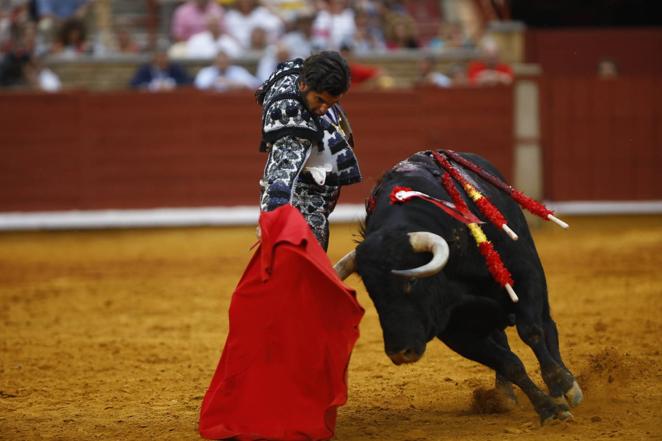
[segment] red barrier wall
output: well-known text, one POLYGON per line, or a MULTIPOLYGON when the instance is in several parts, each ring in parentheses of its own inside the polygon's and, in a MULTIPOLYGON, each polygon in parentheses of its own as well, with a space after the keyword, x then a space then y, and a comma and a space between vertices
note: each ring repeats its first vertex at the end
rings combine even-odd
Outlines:
POLYGON ((525 62, 539 64, 545 74, 594 74, 597 70, 598 62, 605 57, 615 61, 622 75, 662 73, 662 28, 616 28, 612 29, 598 28, 578 28, 576 29, 528 29, 525 35, 525 62))
MULTIPOLYGON (((160 94, 125 92, 95 94, 79 93, 54 94, 0 94, 0 211, 10 211, 256 205, 258 200, 258 182, 266 156, 258 152, 260 110, 250 94, 205 94, 191 91, 160 94)), ((495 162, 508 178, 512 173, 512 88, 423 90, 405 92, 373 93, 352 92, 344 101, 356 135, 358 156, 365 179, 363 183, 345 188, 340 202, 360 204, 383 172, 415 151, 433 147, 450 147, 478 152, 495 162)))
POLYGON ((609 80, 601 80, 591 76, 559 76, 546 76, 541 82, 541 120, 544 174, 544 192, 547 199, 559 201, 566 200, 633 200, 662 199, 662 186, 659 181, 662 174, 662 78, 658 75, 626 76, 609 80))

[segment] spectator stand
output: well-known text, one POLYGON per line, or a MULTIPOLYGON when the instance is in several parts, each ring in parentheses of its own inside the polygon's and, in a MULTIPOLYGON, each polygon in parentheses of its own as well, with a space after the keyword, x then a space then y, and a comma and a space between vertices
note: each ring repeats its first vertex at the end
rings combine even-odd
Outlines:
MULTIPOLYGON (((46 60, 46 65, 61 77, 64 89, 115 90, 124 89, 136 67, 147 60, 147 55, 156 48, 172 42, 170 34, 174 11, 185 0, 94 0, 92 11, 93 24, 90 28, 89 37, 94 48, 91 54, 68 60, 51 58, 46 60)), ((354 0, 346 2, 360 12, 354 15, 376 18, 387 10, 404 16, 415 25, 420 43, 420 49, 410 49, 395 47, 387 51, 378 45, 371 47, 364 51, 355 50, 356 62, 376 66, 395 80, 388 85, 394 88, 409 88, 415 83, 417 74, 417 61, 426 55, 433 55, 441 72, 446 74, 463 69, 467 63, 479 55, 473 46, 454 41, 444 45, 426 46, 440 32, 440 24, 445 24, 446 8, 442 8, 446 3, 430 0, 378 2, 369 0, 354 0)), ((498 36, 509 35, 498 40, 503 49, 504 61, 511 63, 521 59, 522 27, 501 25, 494 28, 498 36)), ((307 12, 313 18, 320 9, 302 8, 303 2, 298 0, 270 0, 263 3, 272 11, 290 12, 296 8, 307 12)), ((264 48, 256 50, 247 50, 235 57, 237 64, 255 74, 260 57, 266 52, 264 48)), ((191 76, 195 76, 201 67, 209 65, 213 56, 202 59, 179 59, 191 76)), ((217 2, 226 13, 235 7, 236 0, 218 0, 217 2)), ((289 25, 285 30, 293 30, 293 23, 289 25)))
MULTIPOLYGON (((117 54, 109 57, 86 57, 74 59, 48 59, 46 63, 61 79, 64 88, 97 91, 120 90, 125 88, 137 66, 150 60, 148 54, 117 54)), ((451 48, 437 51, 421 50, 400 50, 355 56, 357 62, 378 67, 394 79, 393 88, 411 88, 416 80, 418 72, 417 61, 426 53, 434 54, 438 67, 445 72, 455 65, 463 65, 480 55, 475 49, 451 48)), ((255 53, 247 53, 235 59, 237 64, 247 69, 252 73, 256 72, 260 56, 255 53)), ((183 59, 179 61, 187 70, 194 77, 201 68, 210 64, 212 59, 183 59)))

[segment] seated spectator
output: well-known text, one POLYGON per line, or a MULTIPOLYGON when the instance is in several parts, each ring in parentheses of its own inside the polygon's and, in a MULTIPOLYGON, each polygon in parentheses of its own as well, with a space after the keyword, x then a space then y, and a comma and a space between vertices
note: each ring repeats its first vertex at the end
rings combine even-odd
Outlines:
POLYGON ((290 55, 291 59, 300 58, 307 58, 313 51, 312 37, 313 33, 313 29, 312 27, 315 16, 311 11, 305 11, 300 14, 298 14, 293 24, 292 30, 286 33, 280 40, 280 41, 286 48, 290 55))
POLYGON ((612 79, 618 77, 618 68, 616 62, 612 59, 608 58, 604 58, 599 61, 597 68, 597 73, 599 78, 604 79, 612 79))
POLYGON ((30 62, 31 56, 30 52, 15 47, 5 54, 0 61, 0 87, 5 88, 21 87, 25 85, 25 78, 23 72, 24 66, 30 62))
POLYGON ((257 67, 256 76, 260 83, 265 82, 276 69, 279 64, 292 58, 288 49, 287 45, 282 42, 280 42, 275 45, 268 46, 263 55, 260 59, 257 67))
POLYGON ((224 10, 219 6, 215 0, 189 0, 177 7, 174 13, 171 28, 171 32, 173 39, 177 42, 183 42, 187 41, 194 35, 207 30, 209 18, 216 19, 222 29, 223 23, 224 10))
POLYGON ((421 58, 418 65, 418 76, 415 85, 418 87, 435 87, 446 88, 451 86, 452 82, 450 78, 435 69, 435 59, 430 56, 426 56, 421 58))
POLYGON ((358 11, 355 16, 355 20, 356 28, 352 43, 354 54, 369 54, 377 52, 382 52, 387 48, 381 28, 371 15, 364 11, 358 11))
POLYGON ((354 12, 349 8, 347 0, 326 0, 323 4, 324 8, 317 15, 313 24, 313 45, 317 48, 327 50, 339 50, 342 44, 346 42, 351 42, 356 31, 354 12))
POLYGON ((443 49, 452 48, 473 47, 472 42, 465 37, 461 25, 458 23, 442 22, 439 25, 439 29, 438 33, 435 37, 431 38, 427 45, 428 48, 436 50, 443 49))
POLYGON ((92 3, 90 0, 35 0, 36 13, 39 18, 39 27, 40 33, 48 42, 52 41, 52 37, 60 31, 61 26, 68 20, 77 20, 82 22, 86 15, 92 3))
POLYGON ((250 43, 248 49, 254 52, 263 53, 269 45, 269 39, 268 34, 266 29, 260 26, 253 28, 250 37, 250 43))
POLYGON ((489 38, 484 40, 481 48, 482 56, 480 60, 472 61, 468 67, 468 77, 470 85, 480 85, 484 86, 501 85, 506 85, 512 83, 514 76, 512 69, 510 66, 500 61, 499 49, 495 40, 489 38))
POLYGON ((26 84, 26 79, 24 75, 24 68, 30 61, 34 52, 35 44, 34 26, 29 23, 13 23, 11 31, 11 38, 7 46, 4 56, 0 57, 0 87, 24 87, 26 84))
POLYGON ((388 22, 388 26, 386 32, 386 42, 387 48, 392 50, 399 49, 417 49, 419 45, 417 38, 415 23, 411 17, 399 14, 397 15, 392 14, 388 22))
POLYGON ((24 26, 29 22, 29 13, 27 4, 28 0, 0 1, 0 54, 9 51, 16 33, 21 31, 24 26))
POLYGON ((178 64, 170 62, 165 50, 159 50, 154 53, 151 61, 139 67, 130 83, 131 87, 135 89, 142 89, 152 91, 162 91, 171 90, 177 87, 188 85, 191 83, 190 77, 184 69, 178 64))
POLYGON ((186 43, 186 56, 190 58, 214 58, 217 53, 221 50, 233 57, 240 56, 242 51, 241 46, 231 37, 222 31, 221 25, 215 17, 211 16, 207 18, 207 29, 192 36, 186 43))
POLYGON ((19 43, 24 46, 29 46, 29 50, 34 50, 36 45, 36 35, 34 23, 28 20, 27 9, 24 7, 9 8, 5 6, 0 11, 0 54, 9 52, 19 43))
POLYGON ((221 51, 217 56, 214 65, 201 69, 195 79, 195 87, 202 90, 211 90, 219 92, 225 92, 233 90, 254 90, 260 85, 260 81, 248 72, 245 68, 232 64, 231 59, 227 54, 221 51))
POLYGON ((140 47, 133 39, 130 33, 125 29, 120 29, 115 36, 117 52, 124 54, 136 54, 142 51, 140 47))
POLYGON ((393 78, 385 74, 380 67, 370 65, 357 62, 354 58, 352 44, 344 43, 340 49, 340 53, 347 61, 351 76, 351 87, 357 89, 365 90, 372 89, 381 89, 392 88, 394 84, 393 78))
POLYGON ((91 47, 86 38, 87 35, 84 23, 78 19, 72 18, 65 21, 60 28, 57 38, 53 45, 52 52, 58 55, 71 58, 84 54, 91 54, 91 47))
POLYGON ((226 13, 224 21, 226 31, 232 37, 245 49, 251 49, 251 36, 255 28, 262 28, 266 33, 266 39, 269 44, 275 44, 284 31, 284 23, 279 17, 272 13, 266 8, 257 4, 256 0, 235 0, 235 6, 226 13))

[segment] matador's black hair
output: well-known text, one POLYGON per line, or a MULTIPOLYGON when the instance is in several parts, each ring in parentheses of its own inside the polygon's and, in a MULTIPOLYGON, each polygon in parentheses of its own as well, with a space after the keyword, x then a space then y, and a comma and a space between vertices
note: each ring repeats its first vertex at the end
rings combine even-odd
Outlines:
POLYGON ((344 93, 349 89, 351 78, 349 68, 346 61, 339 53, 332 51, 323 51, 310 56, 305 60, 301 71, 300 78, 312 91, 319 92, 326 92, 333 96, 338 96, 344 93))

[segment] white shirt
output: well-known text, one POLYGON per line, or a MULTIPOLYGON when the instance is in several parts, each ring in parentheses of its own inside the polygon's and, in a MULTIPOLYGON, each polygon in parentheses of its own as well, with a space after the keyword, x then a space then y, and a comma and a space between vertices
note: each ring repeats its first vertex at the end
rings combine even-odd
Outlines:
POLYGON ((298 31, 294 31, 286 34, 280 40, 288 49, 291 58, 306 58, 313 53, 313 46, 311 41, 302 33, 298 31))
POLYGON ((260 6, 251 11, 248 15, 244 15, 236 10, 231 10, 226 13, 224 18, 225 28, 230 36, 240 43, 241 46, 246 49, 250 48, 250 39, 253 29, 260 27, 264 29, 267 33, 269 43, 275 43, 283 31, 284 26, 282 20, 277 16, 264 7, 260 6))
POLYGON ((208 31, 203 31, 192 36, 186 43, 186 56, 189 58, 214 58, 218 52, 222 51, 232 58, 240 56, 242 51, 240 45, 232 38, 227 35, 221 35, 218 39, 214 40, 212 33, 208 31))
MULTIPOLYGON (((308 172, 319 185, 324 185, 328 173, 338 173, 338 167, 337 160, 331 152, 328 143, 330 137, 328 132, 324 131, 324 137, 321 151, 317 148, 310 148, 308 157, 305 163, 304 170, 308 172)), ((333 125, 341 136, 346 139, 348 135, 341 130, 339 121, 340 117, 335 108, 331 107, 322 117, 333 125)))
POLYGON ((195 81, 196 88, 206 90, 213 90, 222 92, 234 89, 242 88, 255 89, 261 84, 253 75, 244 68, 240 66, 229 66, 222 75, 217 66, 210 66, 200 70, 196 76, 195 81))
POLYGON ((356 31, 356 26, 353 11, 349 8, 344 10, 339 14, 335 15, 325 11, 319 12, 313 24, 313 46, 333 50, 339 50, 343 42, 351 42, 356 31))
POLYGON ((39 73, 39 77, 38 78, 39 82, 39 86, 41 90, 49 92, 55 92, 61 90, 61 83, 58 77, 54 72, 47 68, 43 68, 39 73))
POLYGON ((430 83, 435 86, 444 88, 451 87, 452 83, 451 79, 447 76, 439 72, 431 72, 427 78, 430 83))

